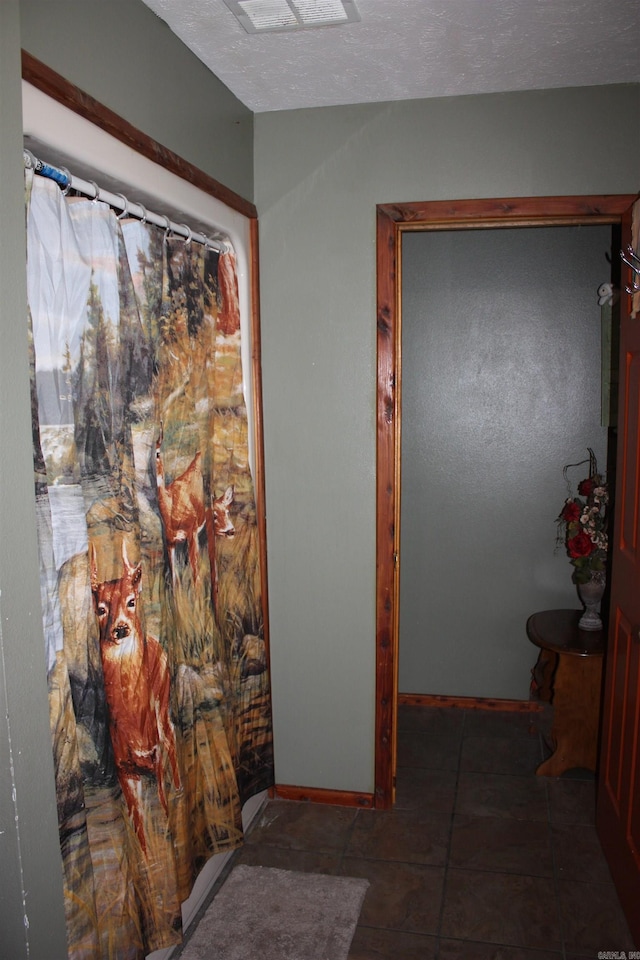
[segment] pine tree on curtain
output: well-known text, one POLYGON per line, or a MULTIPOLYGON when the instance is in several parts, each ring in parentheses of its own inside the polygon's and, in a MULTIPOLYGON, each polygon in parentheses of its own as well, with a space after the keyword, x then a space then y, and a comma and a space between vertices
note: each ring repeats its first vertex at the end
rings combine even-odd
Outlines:
POLYGON ((27 171, 27 231, 34 460, 43 618, 70 959, 135 960, 181 939, 180 907, 207 858, 242 843, 241 805, 272 782, 272 740, 255 503, 249 461, 249 438, 242 380, 237 282, 233 249, 218 251, 172 237, 157 227, 118 217, 106 204, 62 194, 57 184, 27 171))

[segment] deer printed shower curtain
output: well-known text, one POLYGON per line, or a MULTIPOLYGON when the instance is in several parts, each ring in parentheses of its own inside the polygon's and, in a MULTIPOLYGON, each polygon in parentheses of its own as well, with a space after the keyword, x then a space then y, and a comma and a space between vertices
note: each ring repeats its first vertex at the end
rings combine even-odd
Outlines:
POLYGON ((151 951, 181 941, 180 907, 207 858, 242 843, 241 808, 246 799, 272 784, 272 742, 258 537, 240 353, 240 329, 234 253, 174 238, 160 228, 117 216, 105 203, 64 195, 56 183, 27 171, 27 227, 34 464, 44 634, 70 959, 138 960, 151 951))

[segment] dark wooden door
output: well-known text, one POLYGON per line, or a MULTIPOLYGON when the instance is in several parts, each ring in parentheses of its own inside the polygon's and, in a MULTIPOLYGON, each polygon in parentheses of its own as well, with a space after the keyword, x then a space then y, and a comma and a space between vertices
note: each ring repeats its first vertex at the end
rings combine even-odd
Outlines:
MULTIPOLYGON (((609 633, 605 675, 597 811, 597 828, 636 946, 640 944, 640 764, 640 295, 631 296, 624 292, 624 287, 640 280, 640 275, 623 266, 622 274, 619 391, 615 521, 612 545, 612 570, 609 633)), ((635 241, 637 253, 640 200, 622 216, 622 249, 635 241)))

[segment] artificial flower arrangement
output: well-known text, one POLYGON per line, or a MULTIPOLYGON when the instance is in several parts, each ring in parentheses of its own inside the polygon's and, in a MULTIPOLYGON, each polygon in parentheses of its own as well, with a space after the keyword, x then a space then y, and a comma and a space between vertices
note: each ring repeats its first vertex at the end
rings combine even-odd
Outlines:
POLYGON ((597 460, 589 447, 589 461, 583 461, 578 464, 570 464, 564 467, 563 473, 570 495, 567 499, 557 520, 558 526, 557 544, 564 542, 571 564, 575 567, 571 578, 575 584, 583 584, 593 579, 604 581, 605 576, 608 544, 607 528, 608 524, 607 507, 609 501, 606 481, 598 471, 597 460), (571 467, 576 467, 589 462, 589 476, 578 484, 577 495, 573 495, 567 472, 571 467))

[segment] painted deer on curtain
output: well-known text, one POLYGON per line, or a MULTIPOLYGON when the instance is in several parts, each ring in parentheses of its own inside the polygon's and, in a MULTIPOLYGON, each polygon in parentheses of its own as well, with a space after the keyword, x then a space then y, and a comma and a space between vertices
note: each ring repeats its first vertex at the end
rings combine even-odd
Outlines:
POLYGON ((205 506, 204 486, 200 451, 197 452, 185 471, 167 484, 161 448, 163 439, 163 422, 156 443, 155 457, 158 501, 169 557, 173 585, 178 584, 177 550, 179 544, 186 543, 189 563, 192 573, 193 581, 196 586, 200 583, 199 560, 199 537, 205 526, 209 540, 209 553, 213 599, 216 616, 218 612, 218 575, 215 542, 216 537, 231 539, 235 536, 235 528, 229 511, 234 497, 233 485, 229 485, 221 496, 211 497, 211 506, 205 506))
POLYGON ((171 482, 166 484, 164 464, 161 449, 164 433, 162 420, 160 433, 156 441, 156 471, 158 502, 169 555, 169 562, 174 586, 178 579, 176 556, 179 543, 186 543, 194 584, 198 584, 200 579, 198 562, 199 552, 198 538, 206 523, 206 515, 204 501, 204 487, 200 451, 198 451, 185 471, 171 482))
POLYGON ((122 545, 123 572, 121 578, 99 582, 95 549, 91 548, 91 586, 99 628, 100 649, 111 739, 118 778, 142 851, 147 853, 140 786, 141 777, 152 775, 157 783, 158 795, 166 815, 168 811, 164 782, 165 757, 169 760, 175 787, 179 790, 181 783, 176 754, 175 734, 169 711, 170 677, 166 653, 156 638, 144 632, 138 610, 142 576, 142 564, 130 564, 124 539, 122 545))

